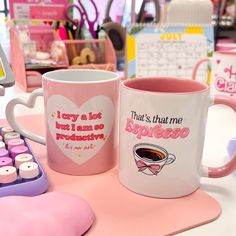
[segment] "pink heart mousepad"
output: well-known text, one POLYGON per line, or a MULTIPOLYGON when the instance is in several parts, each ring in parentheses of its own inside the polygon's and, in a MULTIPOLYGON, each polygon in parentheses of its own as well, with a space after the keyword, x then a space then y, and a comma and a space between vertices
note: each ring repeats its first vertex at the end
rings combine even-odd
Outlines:
MULTIPOLYGON (((46 151, 45 147, 34 142, 29 143, 47 175, 49 183, 49 191, 67 192, 75 194, 83 198, 88 202, 95 214, 95 222, 86 235, 96 236, 103 235, 111 235, 115 236, 126 235, 169 235, 190 229, 210 222, 218 218, 221 212, 221 208, 216 200, 200 189, 192 194, 185 197, 174 199, 159 199, 142 196, 132 192, 121 185, 118 179, 118 168, 116 167, 109 171, 100 174, 88 176, 72 176, 63 174, 56 172, 49 168, 47 164, 46 151)), ((42 115, 27 116, 19 117, 18 120, 23 125, 29 129, 40 134, 44 134, 44 120, 42 115)), ((1 126, 7 125, 6 120, 1 120, 1 126)))

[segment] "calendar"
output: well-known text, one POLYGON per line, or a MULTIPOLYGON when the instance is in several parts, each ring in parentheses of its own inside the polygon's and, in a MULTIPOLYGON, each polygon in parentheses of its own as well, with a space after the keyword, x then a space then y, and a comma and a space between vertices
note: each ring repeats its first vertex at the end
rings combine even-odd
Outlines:
MULTIPOLYGON (((193 68, 197 61, 208 56, 211 56, 214 49, 214 40, 213 27, 204 25, 205 26, 173 26, 148 25, 132 25, 127 28, 126 43, 127 41, 126 50, 126 78, 135 78, 161 76, 191 78, 193 68)), ((207 64, 203 64, 198 71, 197 78, 200 80, 204 80, 208 77, 209 67, 207 64)))

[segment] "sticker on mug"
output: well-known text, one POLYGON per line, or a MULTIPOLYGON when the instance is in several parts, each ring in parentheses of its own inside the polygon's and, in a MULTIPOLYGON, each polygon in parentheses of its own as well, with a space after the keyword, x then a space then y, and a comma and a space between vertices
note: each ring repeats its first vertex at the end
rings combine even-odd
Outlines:
POLYGON ((141 144, 136 144, 133 149, 133 153, 135 162, 138 168, 138 171, 143 173, 147 175, 157 175, 162 170, 165 165, 168 165, 174 162, 176 158, 174 154, 168 153, 168 151, 162 147, 157 145, 145 143, 139 143, 141 144))
POLYGON ((102 148, 107 141, 111 133, 114 120, 114 106, 112 101, 109 97, 103 96, 96 96, 91 98, 80 105, 75 104, 66 97, 59 95, 55 95, 48 98, 47 109, 47 116, 49 130, 53 140, 64 154, 68 158, 80 165, 84 163, 96 155, 98 151, 102 148))

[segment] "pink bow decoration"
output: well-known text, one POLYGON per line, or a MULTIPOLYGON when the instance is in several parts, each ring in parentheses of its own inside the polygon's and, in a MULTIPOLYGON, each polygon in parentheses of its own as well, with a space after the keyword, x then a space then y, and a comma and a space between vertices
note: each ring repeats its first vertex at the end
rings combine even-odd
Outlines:
POLYGON ((161 168, 162 167, 158 164, 152 164, 148 165, 144 162, 140 160, 137 161, 136 159, 135 162, 136 160, 136 164, 139 169, 139 171, 143 172, 145 170, 148 168, 154 175, 157 175, 161 168))

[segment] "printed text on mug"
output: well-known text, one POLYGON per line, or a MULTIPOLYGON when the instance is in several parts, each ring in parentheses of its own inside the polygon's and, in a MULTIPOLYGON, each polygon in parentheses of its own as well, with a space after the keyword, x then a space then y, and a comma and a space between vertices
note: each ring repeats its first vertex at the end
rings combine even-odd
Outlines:
POLYGON ((186 127, 166 127, 166 125, 181 125, 183 121, 183 118, 172 117, 164 116, 166 117, 161 117, 157 115, 153 116, 151 116, 147 114, 138 114, 134 111, 131 111, 131 117, 126 119, 125 131, 131 133, 135 135, 137 139, 142 139, 142 137, 147 137, 161 139, 159 138, 170 139, 185 138, 189 135, 190 131, 190 129, 186 127), (140 124, 140 122, 144 122, 147 124, 140 124), (148 125, 147 123, 152 124, 156 124, 154 125, 148 125))

